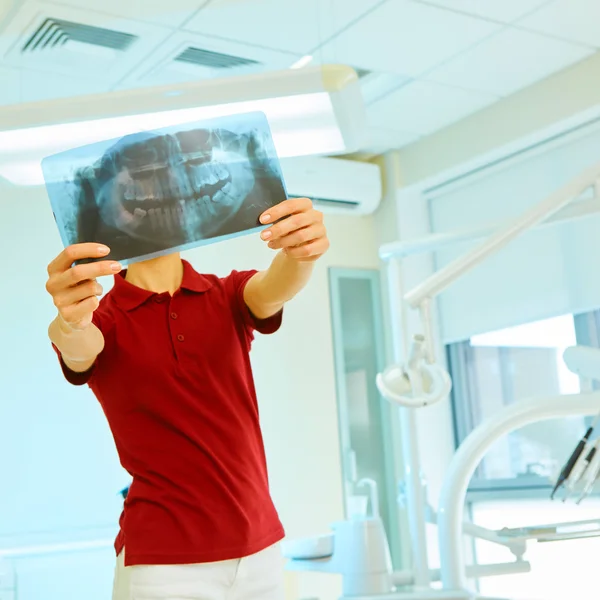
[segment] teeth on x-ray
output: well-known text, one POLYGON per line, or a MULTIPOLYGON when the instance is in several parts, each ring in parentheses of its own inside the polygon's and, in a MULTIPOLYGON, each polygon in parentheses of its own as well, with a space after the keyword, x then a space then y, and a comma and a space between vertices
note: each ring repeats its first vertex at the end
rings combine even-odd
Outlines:
POLYGON ((126 187, 124 193, 124 199, 127 201, 132 201, 136 199, 135 183, 133 179, 129 179, 126 184, 126 187))
POLYGON ((152 208, 148 210, 150 218, 151 224, 153 230, 156 230, 159 226, 160 225, 158 215, 157 213, 159 209, 152 208))
POLYGON ((207 157, 210 162, 198 162, 197 156, 186 164, 184 155, 182 162, 180 154, 178 160, 170 169, 161 166, 153 170, 147 167, 134 170, 127 181, 123 195, 125 206, 136 218, 141 219, 148 216, 153 230, 163 228, 170 231, 175 227, 182 226, 191 219, 197 219, 197 206, 193 208, 187 204, 193 201, 200 201, 207 210, 211 202, 219 203, 224 200, 231 185, 231 175, 226 166, 207 157), (146 210, 135 205, 143 202, 146 210))
POLYGON ((212 196, 225 186, 230 179, 229 171, 222 165, 216 162, 204 163, 199 165, 189 164, 188 166, 191 180, 195 192, 204 195, 212 196))
POLYGON ((162 209, 162 218, 163 224, 167 231, 171 231, 173 225, 171 217, 171 211, 170 207, 167 207, 162 209))

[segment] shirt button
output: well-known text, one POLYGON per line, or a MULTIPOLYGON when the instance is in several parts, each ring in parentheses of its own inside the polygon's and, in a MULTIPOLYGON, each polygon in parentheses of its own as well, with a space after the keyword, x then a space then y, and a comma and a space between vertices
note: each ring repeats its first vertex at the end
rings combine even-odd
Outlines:
POLYGON ((157 303, 162 303, 164 300, 164 298, 159 296, 155 296, 154 301, 157 303))
POLYGON ((179 334, 177 337, 178 341, 183 342, 185 338, 184 337, 182 334, 179 334))
POLYGON ((177 313, 173 312, 172 311, 170 315, 172 319, 177 319, 178 317, 177 313))

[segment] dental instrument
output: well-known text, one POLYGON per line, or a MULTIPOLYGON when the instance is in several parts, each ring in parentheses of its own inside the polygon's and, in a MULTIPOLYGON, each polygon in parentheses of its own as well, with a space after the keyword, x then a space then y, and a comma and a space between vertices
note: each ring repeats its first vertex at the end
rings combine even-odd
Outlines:
POLYGON ((594 447, 595 453, 588 466, 583 478, 583 489, 581 494, 576 503, 578 505, 591 493, 596 482, 600 474, 600 438, 594 447))
POLYGON ((575 465, 571 474, 567 479, 565 486, 565 494, 563 498, 563 502, 564 504, 576 489, 582 478, 586 473, 597 451, 598 444, 598 440, 592 444, 587 444, 584 449, 584 451, 575 465))
POLYGON ((574 480, 577 473, 573 473, 577 466, 580 471, 576 481, 578 481, 587 464, 584 452, 588 444, 589 439, 593 433, 593 428, 590 427, 582 439, 578 443, 575 449, 564 466, 559 476, 549 498, 554 499, 557 491, 571 478, 572 474, 574 480))
MULTIPOLYGON (((568 491, 566 498, 583 476, 585 480, 583 491, 576 503, 580 504, 591 492, 600 473, 600 439, 597 440, 587 455, 585 459, 581 460, 586 446, 594 430, 600 422, 600 415, 599 413, 565 465, 556 484, 551 497, 553 497, 556 491, 561 485, 565 485, 568 491)), ((600 349, 583 346, 575 346, 566 349, 563 355, 563 359, 569 370, 583 378, 595 381, 600 381, 600 349)), ((596 192, 600 191, 596 186, 596 192)))
POLYGON ((585 454, 584 460, 579 460, 575 466, 571 475, 567 481, 565 498, 563 498, 563 502, 566 502, 571 494, 575 491, 575 489, 583 477, 588 471, 591 463, 596 455, 600 443, 600 439, 598 439, 591 446, 587 445, 582 458, 585 454))

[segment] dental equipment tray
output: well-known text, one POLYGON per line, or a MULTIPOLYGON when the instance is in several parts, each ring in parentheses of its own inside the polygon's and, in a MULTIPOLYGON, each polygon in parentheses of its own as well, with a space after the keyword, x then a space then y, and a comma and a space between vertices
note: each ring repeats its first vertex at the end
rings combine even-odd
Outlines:
POLYGON ((579 539, 596 537, 600 537, 600 519, 563 523, 515 528, 504 528, 496 532, 501 537, 517 540, 535 540, 540 543, 562 541, 579 539))

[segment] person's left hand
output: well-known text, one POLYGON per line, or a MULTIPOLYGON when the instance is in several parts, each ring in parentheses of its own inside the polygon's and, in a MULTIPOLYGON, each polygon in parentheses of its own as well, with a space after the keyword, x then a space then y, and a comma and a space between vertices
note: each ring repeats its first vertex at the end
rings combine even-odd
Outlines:
POLYGON ((261 215, 260 222, 264 224, 275 223, 261 233, 261 238, 268 242, 268 246, 273 249, 281 249, 290 257, 302 262, 311 262, 316 260, 326 252, 330 245, 323 219, 323 214, 315 209, 311 200, 307 198, 284 200, 261 215))

